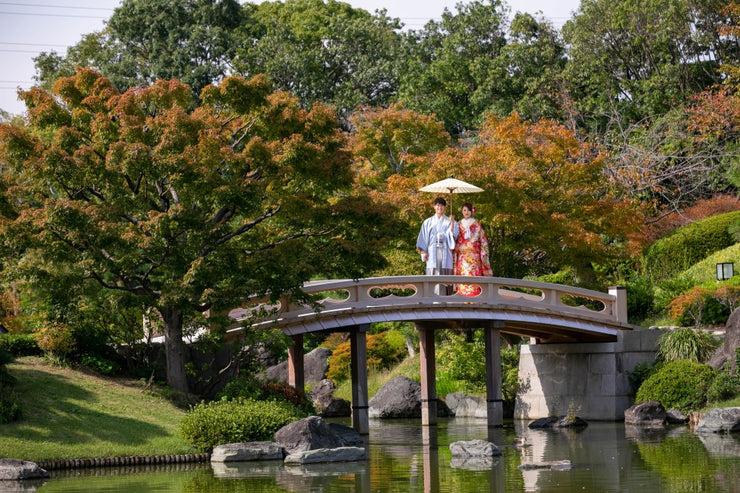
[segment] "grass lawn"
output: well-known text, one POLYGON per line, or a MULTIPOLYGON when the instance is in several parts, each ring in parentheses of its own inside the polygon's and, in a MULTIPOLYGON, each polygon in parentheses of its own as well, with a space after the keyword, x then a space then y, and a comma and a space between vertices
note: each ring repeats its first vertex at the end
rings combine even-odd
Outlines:
POLYGON ((51 366, 36 357, 23 357, 8 365, 9 373, 17 379, 14 389, 23 413, 22 420, 8 424, 0 424, 0 458, 12 458, 32 461, 77 458, 99 458, 116 456, 197 453, 179 434, 178 425, 185 412, 155 393, 144 389, 144 384, 136 380, 102 377, 89 371, 51 366))

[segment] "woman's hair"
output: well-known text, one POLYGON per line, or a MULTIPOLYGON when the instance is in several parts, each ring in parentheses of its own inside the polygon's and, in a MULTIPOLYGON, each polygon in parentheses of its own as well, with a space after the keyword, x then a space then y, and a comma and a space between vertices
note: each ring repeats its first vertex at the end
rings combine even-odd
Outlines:
POLYGON ((434 200, 433 205, 440 204, 446 207, 447 204, 446 203, 445 199, 441 197, 438 197, 434 200))
POLYGON ((467 202, 463 202, 461 206, 461 212, 463 208, 468 208, 471 212, 471 214, 474 210, 472 203, 465 201, 467 202))

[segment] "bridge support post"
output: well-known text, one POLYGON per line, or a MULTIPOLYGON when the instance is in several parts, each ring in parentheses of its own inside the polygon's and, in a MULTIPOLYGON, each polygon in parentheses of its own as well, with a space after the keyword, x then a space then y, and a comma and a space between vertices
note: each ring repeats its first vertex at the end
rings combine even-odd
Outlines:
POLYGON ((288 384, 302 394, 305 393, 304 353, 303 348, 303 334, 299 334, 291 336, 291 343, 288 349, 288 384))
POLYGON ((421 394, 421 408, 422 426, 429 426, 436 425, 438 420, 437 410, 436 381, 435 346, 434 330, 416 324, 420 339, 421 394))
POLYGON ((369 434, 368 396, 367 373, 367 363, 366 334, 370 327, 369 323, 353 327, 350 331, 351 367, 352 391, 352 419, 353 427, 359 434, 364 435, 369 434))
POLYGON ((487 421, 489 427, 503 427, 503 403, 502 396, 500 338, 500 327, 496 321, 492 326, 485 328, 486 379, 487 399, 487 421))

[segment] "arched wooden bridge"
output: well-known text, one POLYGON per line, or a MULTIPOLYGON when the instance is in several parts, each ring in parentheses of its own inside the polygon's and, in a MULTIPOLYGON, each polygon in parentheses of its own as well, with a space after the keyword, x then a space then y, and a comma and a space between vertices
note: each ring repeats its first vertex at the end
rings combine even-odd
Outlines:
POLYGON ((236 322, 227 332, 227 338, 236 338, 244 329, 279 328, 294 340, 289 352, 289 383, 300 389, 304 388, 303 363, 303 334, 315 332, 349 332, 352 350, 353 424, 360 433, 368 433, 367 399, 367 373, 365 335, 372 322, 413 322, 420 333, 420 344, 423 424, 436 424, 434 330, 441 328, 479 328, 485 330, 488 382, 489 424, 496 427, 502 424, 500 369, 500 334, 510 334, 528 337, 539 343, 614 342, 619 331, 633 329, 627 322, 626 290, 620 287, 613 287, 606 293, 556 284, 506 278, 449 276, 401 276, 350 280, 313 281, 305 284, 302 290, 313 298, 311 303, 297 304, 287 299, 272 303, 265 299, 253 298, 243 307, 232 310, 229 314, 236 322), (439 285, 453 285, 457 283, 480 285, 481 293, 474 297, 437 294, 439 285))

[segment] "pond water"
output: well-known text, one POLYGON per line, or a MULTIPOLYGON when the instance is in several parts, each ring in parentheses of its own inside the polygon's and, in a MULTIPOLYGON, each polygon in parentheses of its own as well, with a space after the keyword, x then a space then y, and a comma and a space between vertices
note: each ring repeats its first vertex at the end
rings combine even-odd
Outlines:
MULTIPOLYGON (((362 462, 283 466, 280 461, 218 465, 202 464, 89 469, 52 472, 52 478, 38 488, 38 492, 212 492, 216 493, 305 492, 360 492, 364 493, 407 492, 443 493, 536 491, 541 492, 740 492, 740 434, 698 436, 684 426, 657 430, 638 429, 619 423, 592 423, 583 430, 529 430, 524 422, 507 422, 503 428, 489 430, 484 419, 441 419, 437 427, 422 427, 419 420, 371 421, 369 440, 369 460, 362 462), (462 462, 452 459, 448 445, 456 440, 488 439, 503 448, 503 455, 488 462, 462 462), (568 459, 572 466, 569 470, 519 469, 519 465, 568 459), (517 449, 510 444, 523 437, 527 446, 517 449)), ((34 491, 32 484, 25 484, 28 488, 18 491, 34 491)))

